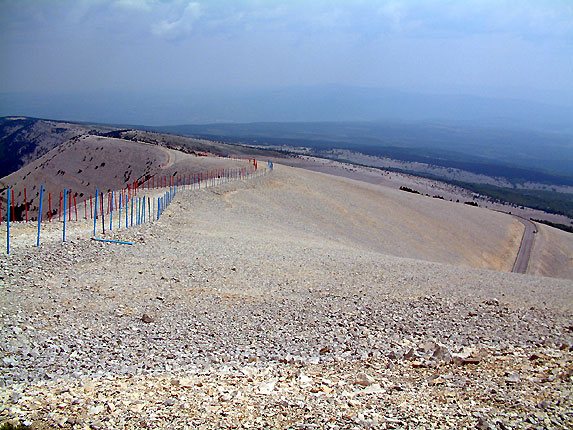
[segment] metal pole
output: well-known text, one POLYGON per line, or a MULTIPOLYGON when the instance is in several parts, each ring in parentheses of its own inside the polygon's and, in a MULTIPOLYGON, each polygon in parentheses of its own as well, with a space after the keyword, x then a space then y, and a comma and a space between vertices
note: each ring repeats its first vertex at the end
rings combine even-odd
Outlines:
POLYGON ((42 213, 43 193, 43 185, 41 185, 40 196, 39 208, 38 223, 37 241, 37 245, 39 248, 40 244, 40 234, 42 217, 42 213))
POLYGON ((95 236, 96 232, 97 213, 98 203, 98 194, 99 190, 97 189, 96 188, 95 200, 94 215, 94 219, 93 236, 95 236))
POLYGON ((112 230, 113 214, 113 203, 114 193, 112 189, 111 193, 110 208, 110 224, 109 228, 110 232, 112 230))
POLYGON ((10 252, 10 203, 11 197, 10 190, 8 187, 7 194, 7 254, 11 253, 10 252))
POLYGON ((64 198, 63 202, 64 204, 63 217, 64 221, 63 222, 63 242, 65 242, 66 232, 66 215, 65 217, 66 212, 67 194, 67 189, 65 189, 64 192, 64 198))

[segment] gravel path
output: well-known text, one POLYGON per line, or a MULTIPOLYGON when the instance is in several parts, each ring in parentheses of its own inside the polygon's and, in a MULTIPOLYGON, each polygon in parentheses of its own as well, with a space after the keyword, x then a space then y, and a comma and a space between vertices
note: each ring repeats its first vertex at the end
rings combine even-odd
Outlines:
MULTIPOLYGON (((114 231, 106 237, 134 242, 135 246, 119 246, 72 238, 65 245, 49 240, 39 249, 21 246, 12 256, 0 256, 0 350, 1 362, 0 421, 24 422, 40 428, 326 428, 563 428, 573 426, 572 404, 573 334, 571 281, 543 278, 392 256, 380 252, 361 237, 338 232, 355 240, 337 240, 336 225, 305 225, 299 213, 286 226, 281 215, 292 196, 276 192, 279 183, 299 177, 297 170, 280 168, 270 176, 205 190, 180 193, 158 222, 127 230, 114 231)), ((318 186, 325 176, 306 172, 318 186)))

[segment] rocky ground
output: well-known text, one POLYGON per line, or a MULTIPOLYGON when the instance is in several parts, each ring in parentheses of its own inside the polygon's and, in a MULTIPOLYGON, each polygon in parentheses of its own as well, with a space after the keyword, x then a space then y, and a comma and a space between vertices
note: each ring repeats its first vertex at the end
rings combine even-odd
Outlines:
POLYGON ((37 428, 471 428, 494 429, 573 427, 573 330, 571 281, 499 272, 389 256, 357 244, 322 238, 306 226, 285 229, 273 224, 282 208, 274 201, 276 218, 254 204, 251 193, 274 192, 272 176, 199 191, 181 192, 157 223, 107 233, 106 237, 132 241, 134 246, 92 242, 78 227, 65 245, 48 238, 40 248, 17 245, 12 255, 0 257, 0 422, 22 423, 37 428))

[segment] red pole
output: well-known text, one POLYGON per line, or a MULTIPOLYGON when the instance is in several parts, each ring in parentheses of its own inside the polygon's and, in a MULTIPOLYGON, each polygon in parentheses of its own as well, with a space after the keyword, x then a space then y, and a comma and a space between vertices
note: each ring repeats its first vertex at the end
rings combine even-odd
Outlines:
POLYGON ((49 222, 51 222, 52 215, 51 212, 52 212, 51 209, 51 193, 49 193, 49 222))
MULTIPOLYGON (((69 207, 68 221, 72 222, 71 221, 71 210, 72 196, 71 189, 68 198, 68 209, 69 207)), ((65 214, 64 215, 65 217, 65 214)))
POLYGON ((26 224, 28 221, 27 198, 26 192, 26 188, 24 188, 25 207, 25 218, 26 224))

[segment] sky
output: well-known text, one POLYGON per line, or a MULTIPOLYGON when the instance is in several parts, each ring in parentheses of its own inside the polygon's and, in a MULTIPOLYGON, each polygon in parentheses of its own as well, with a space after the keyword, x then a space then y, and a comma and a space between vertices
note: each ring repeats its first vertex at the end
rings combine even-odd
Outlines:
POLYGON ((183 94, 244 94, 292 88, 344 87, 382 89, 424 94, 443 94, 515 99, 573 107, 573 0, 381 0, 313 1, 289 0, 0 0, 0 94, 12 94, 1 99, 0 113, 8 111, 12 106, 25 107, 24 98, 13 95, 40 96, 66 97, 77 95, 122 93, 141 96, 183 94))

